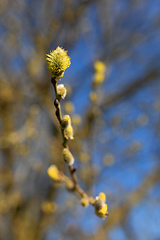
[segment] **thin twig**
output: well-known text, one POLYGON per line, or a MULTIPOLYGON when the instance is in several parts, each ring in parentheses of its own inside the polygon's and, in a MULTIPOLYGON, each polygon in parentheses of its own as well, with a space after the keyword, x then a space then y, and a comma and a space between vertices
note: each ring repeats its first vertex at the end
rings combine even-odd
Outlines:
MULTIPOLYGON (((56 116, 60 124, 62 134, 63 138, 63 144, 62 144, 64 148, 68 148, 69 150, 68 143, 68 139, 66 139, 64 134, 64 130, 61 126, 62 117, 60 101, 61 100, 59 96, 58 97, 57 88, 57 82, 54 77, 53 79, 52 77, 51 82, 54 88, 56 98, 54 102, 54 103, 56 110, 56 116)), ((78 184, 77 175, 76 177, 75 171, 76 173, 76 168, 72 168, 71 166, 68 166, 69 171, 73 182, 74 186, 72 190, 76 192, 81 198, 88 198, 88 200, 90 203, 90 204, 94 205, 95 201, 96 200, 92 197, 87 195, 81 188, 78 184)))

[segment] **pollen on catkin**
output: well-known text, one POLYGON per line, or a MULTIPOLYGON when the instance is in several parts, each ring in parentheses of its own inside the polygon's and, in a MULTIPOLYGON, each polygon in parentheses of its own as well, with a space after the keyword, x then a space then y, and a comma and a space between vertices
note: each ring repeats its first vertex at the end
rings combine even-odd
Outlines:
POLYGON ((105 193, 101 192, 99 193, 99 197, 101 197, 105 203, 106 200, 106 196, 105 193))
POLYGON ((69 167, 70 166, 74 164, 74 158, 71 152, 66 148, 64 148, 62 154, 63 154, 63 158, 66 163, 68 163, 69 167))
POLYGON ((108 213, 107 209, 108 211, 108 207, 107 204, 104 204, 104 205, 100 210, 96 211, 95 212, 98 217, 103 218, 103 219, 107 217, 108 213))
POLYGON ((58 77, 63 77, 64 71, 70 66, 71 62, 70 63, 70 58, 67 54, 67 51, 66 51, 62 48, 58 46, 56 49, 57 50, 52 51, 48 54, 46 54, 47 58, 46 59, 48 63, 48 68, 50 71, 53 77, 57 80, 60 78, 58 77))

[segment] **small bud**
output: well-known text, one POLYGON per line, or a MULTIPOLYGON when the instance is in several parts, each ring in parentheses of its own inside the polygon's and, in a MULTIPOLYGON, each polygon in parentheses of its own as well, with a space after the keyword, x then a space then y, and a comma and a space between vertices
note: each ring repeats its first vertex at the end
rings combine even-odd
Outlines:
POLYGON ((64 129, 64 135, 66 139, 74 139, 73 134, 73 127, 72 126, 68 126, 68 127, 64 129))
POLYGON ((68 163, 69 167, 70 166, 74 164, 74 158, 70 151, 66 148, 64 148, 63 151, 63 158, 66 163, 68 163))
POLYGON ((71 119, 69 115, 64 115, 61 121, 61 126, 62 128, 66 128, 71 125, 71 119))
POLYGON ((54 103, 55 108, 58 108, 59 102, 57 98, 56 100, 55 98, 54 103))
POLYGON ((81 202, 82 206, 87 207, 88 207, 89 203, 89 202, 88 198, 83 197, 81 200, 81 202))
POLYGON ((63 48, 60 47, 58 47, 53 51, 49 53, 51 54, 46 54, 47 58, 46 59, 48 63, 48 68, 51 72, 52 76, 54 77, 56 81, 61 77, 63 77, 64 71, 70 66, 71 62, 70 63, 70 58, 67 54, 67 50, 66 52, 63 48))
POLYGON ((72 174, 76 172, 77 170, 77 168, 75 167, 73 168, 72 169, 72 174))
POLYGON ((64 99, 66 97, 67 91, 63 84, 59 84, 57 87, 57 93, 60 98, 64 99))

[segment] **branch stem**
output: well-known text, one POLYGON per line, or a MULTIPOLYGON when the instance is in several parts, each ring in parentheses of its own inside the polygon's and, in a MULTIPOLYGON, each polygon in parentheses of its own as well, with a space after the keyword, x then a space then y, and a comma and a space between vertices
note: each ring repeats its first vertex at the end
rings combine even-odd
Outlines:
MULTIPOLYGON (((63 138, 63 144, 62 144, 64 148, 68 148, 69 150, 68 143, 68 139, 65 138, 64 134, 64 130, 61 126, 62 117, 60 101, 61 100, 58 94, 57 89, 57 82, 55 78, 51 78, 51 82, 54 88, 55 94, 56 99, 55 100, 56 116, 58 120, 60 125, 63 138)), ((72 166, 68 166, 69 171, 73 182, 74 188, 73 186, 73 191, 75 191, 81 198, 85 197, 89 199, 90 204, 94 205, 95 201, 95 199, 94 198, 87 195, 81 188, 78 184, 77 175, 76 177, 75 171, 76 173, 76 168, 72 168, 72 166)))

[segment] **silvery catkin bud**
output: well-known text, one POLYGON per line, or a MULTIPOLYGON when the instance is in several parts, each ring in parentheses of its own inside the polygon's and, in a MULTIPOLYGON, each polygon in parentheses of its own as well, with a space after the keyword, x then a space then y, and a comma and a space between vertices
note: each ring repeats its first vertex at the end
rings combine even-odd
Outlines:
POLYGON ((71 119, 69 115, 64 115, 61 121, 61 127, 65 129, 66 128, 70 126, 71 124, 71 119))
POLYGON ((74 131, 73 133, 73 127, 71 125, 69 126, 68 127, 64 129, 64 135, 66 139, 74 139, 73 135, 74 131))
POLYGON ((105 203, 101 197, 99 196, 98 195, 95 199, 95 209, 98 210, 102 209, 104 207, 105 203))
POLYGON ((105 218, 108 216, 108 207, 106 203, 105 204, 106 196, 102 191, 95 199, 95 204, 94 202, 95 210, 95 214, 99 217, 104 219, 105 218))
POLYGON ((64 99, 66 97, 67 91, 63 84, 59 84, 58 86, 57 84, 57 93, 60 98, 64 99))
POLYGON ((74 158, 71 152, 66 148, 64 148, 63 151, 63 158, 66 163, 68 163, 69 167, 70 166, 74 164, 74 158))

